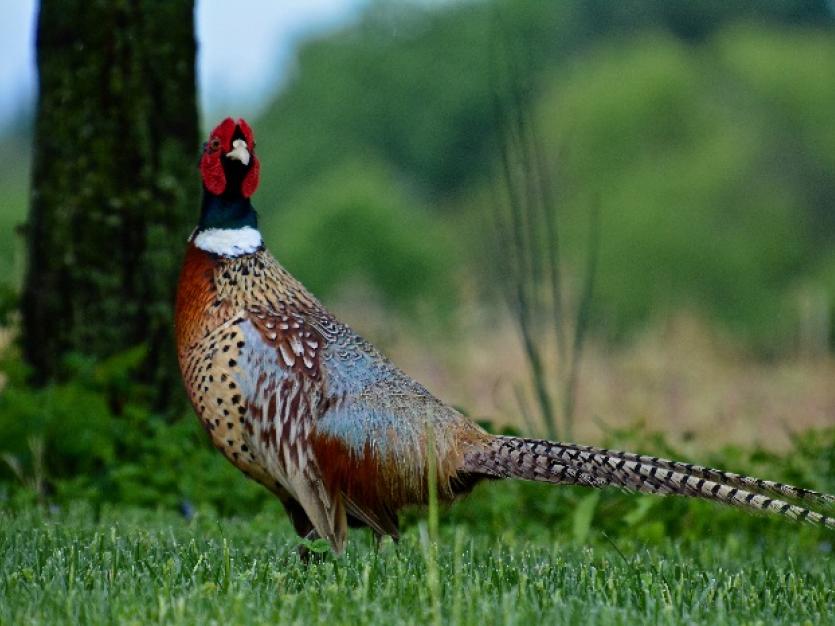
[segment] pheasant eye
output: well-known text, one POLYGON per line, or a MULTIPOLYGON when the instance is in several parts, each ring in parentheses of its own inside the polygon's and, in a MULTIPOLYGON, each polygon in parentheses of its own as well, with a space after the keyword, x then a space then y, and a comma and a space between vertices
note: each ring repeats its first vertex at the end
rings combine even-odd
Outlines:
POLYGON ((212 138, 210 142, 209 143, 209 148, 214 151, 219 149, 221 144, 220 139, 216 138, 212 138))

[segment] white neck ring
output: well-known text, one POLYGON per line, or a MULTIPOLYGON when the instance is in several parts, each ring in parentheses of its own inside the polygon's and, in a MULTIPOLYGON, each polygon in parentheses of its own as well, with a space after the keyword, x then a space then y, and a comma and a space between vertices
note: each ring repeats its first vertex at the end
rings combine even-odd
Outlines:
POLYGON ((210 228, 199 232, 192 238, 195 246, 210 253, 228 257, 240 256, 253 253, 263 246, 263 242, 260 232, 254 228, 248 226, 241 228, 228 229, 210 228))

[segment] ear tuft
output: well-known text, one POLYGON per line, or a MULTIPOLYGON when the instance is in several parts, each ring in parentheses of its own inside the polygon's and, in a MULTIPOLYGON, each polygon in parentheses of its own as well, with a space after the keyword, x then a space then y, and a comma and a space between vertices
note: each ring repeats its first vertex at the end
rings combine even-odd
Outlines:
POLYGON ((243 118, 239 118, 237 124, 243 133, 249 149, 252 151, 255 145, 254 134, 251 128, 247 122, 243 118))
POLYGON ((242 118, 237 120, 237 124, 244 136, 250 151, 252 160, 250 167, 243 181, 241 191, 244 196, 248 198, 252 196, 256 190, 259 183, 260 173, 260 163, 254 152, 255 145, 254 134, 248 123, 242 118))

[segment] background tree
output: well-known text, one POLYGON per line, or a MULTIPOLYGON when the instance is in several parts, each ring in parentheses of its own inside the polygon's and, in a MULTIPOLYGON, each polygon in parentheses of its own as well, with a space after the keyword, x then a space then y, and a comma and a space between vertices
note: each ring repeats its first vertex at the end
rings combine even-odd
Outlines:
POLYGON ((28 262, 22 303, 24 352, 38 383, 59 377, 65 357, 73 352, 102 358, 141 344, 145 349, 141 377, 153 386, 156 404, 161 406, 180 390, 170 337, 172 300, 181 249, 197 205, 195 165, 198 127, 195 90, 195 43, 192 0, 118 2, 78 0, 43 0, 37 25, 37 60, 40 88, 36 119, 35 150, 30 212, 27 227, 28 262))

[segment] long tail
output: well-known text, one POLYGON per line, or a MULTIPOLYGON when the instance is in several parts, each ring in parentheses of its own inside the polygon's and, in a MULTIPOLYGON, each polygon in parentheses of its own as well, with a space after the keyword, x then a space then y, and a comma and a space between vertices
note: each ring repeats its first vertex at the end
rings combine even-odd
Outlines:
POLYGON ((767 511, 799 521, 805 521, 835 530, 835 518, 787 501, 791 499, 830 508, 835 506, 835 496, 775 482, 666 459, 575 444, 523 438, 498 436, 491 439, 487 444, 469 452, 465 458, 464 469, 468 472, 500 478, 510 477, 563 484, 576 484, 599 488, 613 486, 632 491, 662 495, 675 494, 711 500, 751 510, 767 511))

